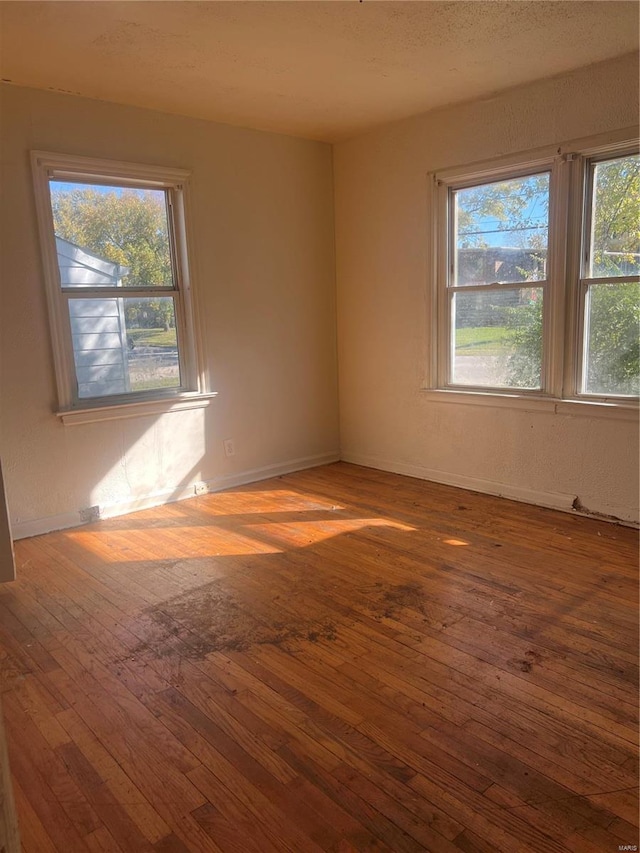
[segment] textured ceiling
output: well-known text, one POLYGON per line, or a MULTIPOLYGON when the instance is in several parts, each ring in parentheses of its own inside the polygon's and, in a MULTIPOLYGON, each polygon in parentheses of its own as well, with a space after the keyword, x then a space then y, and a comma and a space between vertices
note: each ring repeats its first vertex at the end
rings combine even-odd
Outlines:
POLYGON ((451 103, 464 101, 638 50, 638 4, 634 2, 582 2, 575 0, 488 2, 358 2, 354 0, 313 2, 92 2, 0 2, 0 77, 15 84, 59 91, 180 114, 329 141, 343 139, 381 124, 451 103))

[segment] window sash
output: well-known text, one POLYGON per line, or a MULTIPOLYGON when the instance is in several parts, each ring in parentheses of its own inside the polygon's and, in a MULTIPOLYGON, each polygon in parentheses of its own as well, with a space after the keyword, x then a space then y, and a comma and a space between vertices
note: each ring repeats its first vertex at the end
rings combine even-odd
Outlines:
POLYGON ((602 153, 598 156, 584 157, 582 163, 582 171, 584 207, 582 213, 583 220, 582 235, 582 245, 580 255, 580 278, 595 281, 599 280, 604 281, 614 278, 618 281, 631 278, 638 279, 638 275, 626 276, 596 276, 590 275, 589 271, 593 261, 592 252, 592 231, 594 226, 595 210, 595 184, 596 166, 638 154, 638 146, 621 151, 617 150, 602 153))
POLYGON ((455 390, 474 391, 488 393, 495 392, 528 395, 539 395, 543 393, 545 370, 545 346, 544 333, 542 339, 542 359, 540 377, 540 387, 530 388, 504 384, 479 384, 473 385, 469 383, 455 382, 454 378, 456 338, 453 323, 453 304, 454 296, 458 293, 470 295, 477 292, 503 292, 507 290, 530 289, 542 290, 543 324, 548 311, 547 303, 549 290, 547 281, 537 281, 502 285, 488 285, 473 287, 462 286, 448 289, 447 313, 448 345, 448 373, 445 384, 441 387, 447 390, 455 390))
POLYGON ((588 311, 588 299, 589 291, 592 286, 603 285, 615 287, 629 283, 640 283, 640 276, 633 276, 617 277, 612 277, 592 279, 588 278, 579 280, 579 301, 580 321, 578 344, 576 358, 576 366, 578 373, 578 378, 576 390, 576 397, 587 400, 599 400, 609 402, 618 400, 627 402, 639 400, 636 395, 609 392, 605 393, 592 392, 587 390, 587 376, 589 367, 588 358, 588 344, 587 335, 590 319, 587 315, 588 311))
POLYGON ((446 201, 448 225, 447 240, 448 261, 447 274, 447 286, 451 288, 456 287, 478 287, 492 284, 504 286, 518 284, 518 282, 503 282, 497 281, 480 285, 456 285, 458 258, 458 251, 457 240, 459 233, 458 224, 456 220, 456 194, 461 191, 522 178, 535 177, 545 174, 549 175, 549 208, 547 220, 548 225, 547 236, 547 263, 550 258, 551 222, 551 188, 553 173, 551 168, 518 170, 511 173, 499 173, 490 178, 485 177, 479 182, 466 182, 449 184, 446 201))
POLYGON ((115 398, 145 400, 161 394, 170 396, 188 391, 188 365, 185 354, 186 348, 184 344, 187 334, 182 300, 180 291, 156 288, 152 291, 146 288, 104 288, 84 289, 80 292, 76 289, 66 289, 61 292, 66 305, 66 316, 69 346, 68 352, 75 375, 74 400, 77 406, 91 405, 94 401, 104 401, 104 405, 110 404, 115 398), (102 395, 92 397, 80 396, 78 389, 79 384, 73 344, 73 333, 69 303, 78 300, 99 300, 106 299, 131 300, 153 298, 153 295, 173 301, 180 384, 165 389, 157 388, 144 391, 128 391, 116 394, 102 395))

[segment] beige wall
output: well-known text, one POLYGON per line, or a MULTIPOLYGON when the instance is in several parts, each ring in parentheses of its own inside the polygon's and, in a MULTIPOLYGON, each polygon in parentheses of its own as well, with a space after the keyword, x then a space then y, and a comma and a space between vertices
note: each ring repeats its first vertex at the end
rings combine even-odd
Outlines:
POLYGON ((12 533, 9 520, 2 467, 0 465, 0 583, 15 580, 15 564, 12 540, 12 533))
POLYGON ((638 122, 638 59, 630 56, 502 94, 483 101, 444 109, 391 125, 334 147, 341 438, 343 459, 554 506, 570 507, 575 496, 590 510, 629 519, 638 519, 638 423, 434 402, 422 391, 429 340, 426 321, 427 241, 427 172, 631 126, 638 122))
POLYGON ((43 91, 2 85, 2 286, 0 386, 0 445, 14 533, 19 536, 79 523, 81 510, 97 505, 105 515, 193 493, 193 482, 207 480, 215 488, 337 458, 338 443, 332 172, 332 151, 327 145, 43 91), (37 149, 192 169, 192 212, 195 266, 211 388, 220 395, 205 409, 93 424, 65 426, 54 416, 55 392, 28 151, 37 149), (236 456, 224 457, 222 439, 235 439, 236 456))

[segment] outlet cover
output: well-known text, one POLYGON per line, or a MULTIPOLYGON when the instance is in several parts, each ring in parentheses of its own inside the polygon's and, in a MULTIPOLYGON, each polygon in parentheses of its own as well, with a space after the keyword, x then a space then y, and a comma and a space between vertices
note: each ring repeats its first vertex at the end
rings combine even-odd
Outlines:
POLYGON ((201 481, 194 483, 194 491, 195 495, 203 495, 209 493, 208 483, 201 481))
POLYGON ((235 455, 235 445, 233 439, 227 439, 223 441, 224 453, 228 457, 235 455))

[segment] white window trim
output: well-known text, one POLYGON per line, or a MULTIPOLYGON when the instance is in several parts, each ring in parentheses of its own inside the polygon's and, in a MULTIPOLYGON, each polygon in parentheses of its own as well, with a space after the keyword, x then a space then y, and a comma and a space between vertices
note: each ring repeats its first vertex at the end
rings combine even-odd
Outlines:
POLYGON ((427 352, 427 372, 421 391, 431 401, 490 406, 580 416, 612 417, 634 421, 638 415, 638 399, 580 393, 583 344, 582 255, 585 223, 584 210, 586 196, 585 163, 638 150, 637 127, 615 132, 460 167, 439 170, 428 175, 428 221, 430 254, 427 317, 430 342, 427 352), (549 247, 550 266, 547 289, 544 322, 545 344, 542 371, 544 391, 449 384, 450 320, 448 306, 449 223, 447 198, 449 189, 545 171, 551 171, 549 247))
POLYGON ((92 407, 57 412, 56 414, 65 425, 75 425, 145 416, 153 416, 208 406, 211 400, 217 396, 216 392, 207 393, 179 394, 165 400, 134 401, 125 403, 92 407))
POLYGON ((207 390, 206 363, 192 266, 189 261, 189 245, 192 241, 189 222, 189 172, 181 169, 106 160, 51 152, 31 151, 31 157, 37 214, 58 399, 56 414, 64 424, 76 424, 161 413, 207 405, 216 394, 207 390), (170 224, 177 275, 177 297, 180 301, 180 362, 182 386, 177 390, 165 389, 79 400, 76 394, 75 372, 68 323, 67 309, 60 283, 49 183, 51 178, 112 184, 142 188, 167 190, 173 210, 170 224))

